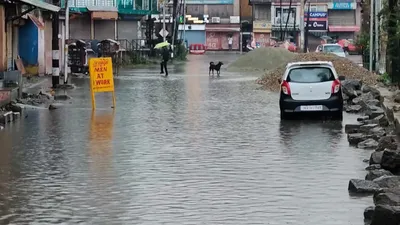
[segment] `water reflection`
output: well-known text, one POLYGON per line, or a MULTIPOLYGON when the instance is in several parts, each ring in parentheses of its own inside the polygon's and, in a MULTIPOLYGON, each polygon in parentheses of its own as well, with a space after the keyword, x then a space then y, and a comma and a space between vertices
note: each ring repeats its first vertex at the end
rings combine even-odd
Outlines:
POLYGON ((93 109, 90 122, 89 145, 89 160, 92 171, 96 176, 105 176, 112 163, 112 146, 115 110, 102 112, 97 112, 93 109))

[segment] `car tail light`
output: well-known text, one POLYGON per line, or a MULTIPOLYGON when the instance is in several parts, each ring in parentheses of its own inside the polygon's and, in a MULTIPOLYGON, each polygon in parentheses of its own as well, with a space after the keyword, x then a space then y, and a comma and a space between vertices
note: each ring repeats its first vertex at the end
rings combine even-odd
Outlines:
POLYGON ((338 93, 340 89, 341 85, 340 81, 337 79, 335 80, 334 80, 332 84, 332 89, 331 91, 334 95, 334 93, 338 93))
POLYGON ((283 81, 281 85, 281 89, 284 94, 289 95, 291 94, 290 89, 289 83, 287 81, 283 81))

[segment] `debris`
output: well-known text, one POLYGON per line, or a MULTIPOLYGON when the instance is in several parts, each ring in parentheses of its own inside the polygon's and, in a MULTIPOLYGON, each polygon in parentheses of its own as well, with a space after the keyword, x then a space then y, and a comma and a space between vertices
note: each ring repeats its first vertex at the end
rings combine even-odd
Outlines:
MULTIPOLYGON (((290 62, 305 61, 330 61, 333 63, 338 75, 347 77, 345 79, 353 79, 361 81, 364 84, 371 85, 375 85, 378 81, 379 76, 369 71, 346 58, 339 57, 335 55, 331 54, 319 53, 301 53, 296 55, 290 62)), ((278 81, 282 76, 285 71, 287 62, 284 62, 284 65, 282 65, 272 71, 268 72, 261 78, 257 80, 257 83, 265 86, 269 89, 277 92, 280 88, 278 81)))

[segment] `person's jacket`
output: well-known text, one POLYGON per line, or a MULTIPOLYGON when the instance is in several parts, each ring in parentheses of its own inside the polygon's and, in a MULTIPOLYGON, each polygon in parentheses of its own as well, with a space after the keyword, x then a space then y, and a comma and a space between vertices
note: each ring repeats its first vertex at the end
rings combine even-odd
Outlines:
POLYGON ((170 54, 168 49, 163 49, 162 53, 162 57, 164 61, 168 61, 170 56, 169 54, 170 54))

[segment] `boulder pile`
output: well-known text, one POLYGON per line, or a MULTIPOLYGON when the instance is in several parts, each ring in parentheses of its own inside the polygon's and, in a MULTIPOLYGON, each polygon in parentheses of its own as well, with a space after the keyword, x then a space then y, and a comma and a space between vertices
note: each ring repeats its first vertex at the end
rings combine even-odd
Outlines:
POLYGON ((356 113, 360 114, 356 124, 345 124, 345 131, 347 134, 349 144, 364 149, 373 150, 369 160, 369 164, 366 168, 367 173, 364 179, 350 179, 348 186, 349 192, 353 194, 373 194, 374 206, 366 208, 364 212, 364 217, 367 223, 371 225, 396 225, 400 224, 400 176, 396 176, 400 173, 400 152, 398 149, 398 143, 397 136, 392 134, 392 121, 387 115, 383 107, 383 98, 378 90, 359 81, 355 80, 347 80, 342 83, 345 105, 344 110, 350 113, 356 113))

